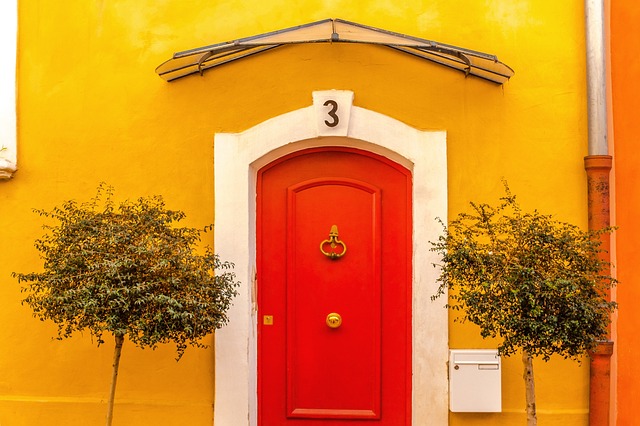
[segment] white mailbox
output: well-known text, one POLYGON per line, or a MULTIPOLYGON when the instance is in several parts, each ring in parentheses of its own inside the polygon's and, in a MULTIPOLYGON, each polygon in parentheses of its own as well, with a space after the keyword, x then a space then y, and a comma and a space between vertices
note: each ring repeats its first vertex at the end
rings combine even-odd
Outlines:
POLYGON ((449 369, 449 377, 450 411, 455 412, 502 412, 501 395, 501 361, 497 350, 479 350, 450 350, 449 369))

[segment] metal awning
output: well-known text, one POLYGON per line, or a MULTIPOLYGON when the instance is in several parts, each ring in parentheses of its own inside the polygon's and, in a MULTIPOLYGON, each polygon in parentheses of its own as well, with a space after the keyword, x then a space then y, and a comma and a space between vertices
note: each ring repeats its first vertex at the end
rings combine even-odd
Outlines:
POLYGON ((515 73, 510 67, 498 60, 496 56, 420 38, 405 35, 339 19, 326 19, 320 21, 267 33, 175 53, 173 57, 156 68, 156 73, 168 82, 192 74, 198 73, 202 75, 205 70, 230 62, 286 45, 312 43, 352 43, 384 46, 461 71, 468 75, 473 75, 500 84, 505 82, 515 73))

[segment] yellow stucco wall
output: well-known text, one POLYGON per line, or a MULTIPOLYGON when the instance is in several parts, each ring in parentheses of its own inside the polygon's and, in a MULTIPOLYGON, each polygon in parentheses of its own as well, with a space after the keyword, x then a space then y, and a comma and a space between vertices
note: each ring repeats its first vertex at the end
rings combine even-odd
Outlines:
MULTIPOLYGON (((0 183, 0 297, 2 301, 0 339, 0 423, 4 425, 96 425, 103 420, 111 365, 112 342, 97 349, 88 335, 59 342, 53 339, 55 326, 32 319, 29 309, 20 305, 19 287, 9 273, 31 271, 41 267, 32 241, 41 235, 40 221, 31 208, 50 208, 68 198, 88 199, 102 180, 114 185, 120 198, 162 193, 170 207, 184 210, 192 226, 213 222, 213 133, 238 132, 277 115, 310 105, 312 90, 347 89, 355 93, 354 104, 398 119, 416 128, 447 130, 450 216, 466 208, 469 200, 492 201, 501 195, 501 177, 506 178, 524 206, 556 214, 558 218, 586 226, 586 192, 582 158, 586 153, 586 124, 583 13, 582 1, 414 1, 401 3, 385 1, 244 1, 70 0, 63 2, 35 0, 19 3, 18 172, 13 180, 0 183), (514 77, 502 87, 380 47, 344 45, 291 46, 167 84, 153 70, 174 52, 327 18, 335 17, 494 54, 517 71, 514 77)), ((178 364, 171 346, 145 352, 125 343, 114 422, 119 425, 211 425, 213 399, 213 350, 189 349, 178 364)), ((550 363, 536 363, 539 418, 547 425, 587 425, 588 366, 553 358, 550 363)), ((451 425, 510 425, 524 423, 524 392, 520 360, 516 357, 503 360, 503 414, 451 416, 451 425)), ((480 338, 475 327, 450 323, 450 348, 496 347, 480 338)))

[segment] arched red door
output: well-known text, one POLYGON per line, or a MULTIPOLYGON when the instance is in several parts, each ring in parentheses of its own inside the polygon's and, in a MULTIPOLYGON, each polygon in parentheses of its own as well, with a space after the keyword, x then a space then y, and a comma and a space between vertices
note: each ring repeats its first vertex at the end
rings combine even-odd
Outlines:
POLYGON ((260 426, 299 425, 356 425, 401 426, 411 424, 411 234, 411 174, 407 169, 383 157, 360 150, 332 147, 301 151, 273 162, 259 170, 257 184, 258 319, 258 405, 260 426))

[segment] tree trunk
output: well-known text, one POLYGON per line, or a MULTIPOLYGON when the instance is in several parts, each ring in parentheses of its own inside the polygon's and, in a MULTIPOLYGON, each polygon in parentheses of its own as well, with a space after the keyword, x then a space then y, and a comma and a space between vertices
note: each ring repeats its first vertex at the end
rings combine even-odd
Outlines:
POLYGON ((522 358, 524 366, 524 376, 526 391, 526 404, 527 422, 527 426, 537 426, 537 420, 535 396, 535 388, 533 368, 533 360, 531 356, 527 351, 523 351, 523 355, 522 358))
POLYGON ((124 336, 116 335, 115 338, 115 343, 116 341, 114 352, 113 365, 111 385, 109 398, 108 403, 107 415, 106 420, 106 426, 111 426, 112 424, 115 393, 119 367, 120 358, 124 341, 124 336))

